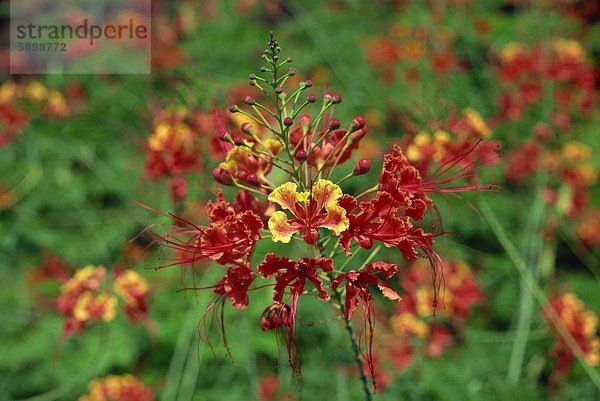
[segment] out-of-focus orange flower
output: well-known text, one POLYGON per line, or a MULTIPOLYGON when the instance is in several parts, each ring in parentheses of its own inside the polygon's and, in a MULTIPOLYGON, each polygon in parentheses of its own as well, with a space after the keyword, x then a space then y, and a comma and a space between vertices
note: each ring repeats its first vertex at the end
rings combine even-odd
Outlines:
POLYGON ((564 293, 551 299, 541 312, 543 316, 555 337, 556 341, 550 352, 555 361, 554 371, 551 378, 551 384, 555 384, 558 380, 566 375, 575 359, 575 355, 579 354, 590 366, 597 366, 600 362, 600 339, 596 333, 598 326, 598 317, 596 313, 587 309, 582 301, 574 293, 564 293), (567 331, 575 342, 574 344, 564 338, 560 326, 567 331))
POLYGON ((135 271, 131 270, 123 270, 117 267, 115 270, 115 277, 113 286, 115 293, 123 298, 125 303, 123 309, 131 322, 136 323, 142 320, 146 320, 146 316, 148 311, 147 298, 149 291, 149 287, 147 281, 135 271))
POLYGON ((137 378, 131 375, 110 375, 106 377, 94 379, 90 384, 88 394, 80 397, 78 401, 155 401, 155 396, 153 390, 147 386, 137 378))
POLYGON ((57 302, 58 310, 62 313, 65 318, 65 323, 63 327, 63 335, 67 336, 73 333, 79 333, 83 331, 86 325, 90 322, 110 321, 115 318, 117 301, 115 297, 107 291, 102 289, 102 286, 107 272, 103 266, 92 266, 90 265, 77 270, 72 278, 64 284, 61 289, 61 294, 57 302))
POLYGON ((600 209, 595 209, 588 213, 582 221, 577 228, 576 232, 579 239, 583 245, 590 248, 594 248, 600 246, 600 209))

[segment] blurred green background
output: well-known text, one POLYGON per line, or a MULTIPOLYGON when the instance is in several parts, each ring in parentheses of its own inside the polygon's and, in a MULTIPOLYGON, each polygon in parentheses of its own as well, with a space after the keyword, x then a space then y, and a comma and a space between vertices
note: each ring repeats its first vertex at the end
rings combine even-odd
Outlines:
MULTIPOLYGON (((335 116, 345 122, 357 115, 368 116, 372 154, 379 155, 416 132, 436 130, 430 123, 448 118, 452 109, 474 108, 487 122, 499 112, 498 54, 509 43, 539 44, 563 37, 579 41, 586 54, 586 62, 596 69, 600 60, 600 27, 587 1, 361 1, 357 0, 203 1, 154 1, 152 75, 11 76, 3 71, 2 81, 25 85, 33 79, 64 94, 70 110, 67 116, 53 117, 32 101, 17 105, 28 112, 28 123, 15 139, 0 148, 0 400, 74 400, 85 393, 90 380, 111 373, 132 373, 150 386, 161 400, 362 400, 362 391, 352 369, 353 358, 342 326, 331 307, 309 296, 300 301, 297 341, 303 360, 302 378, 292 378, 283 341, 276 342, 274 332, 261 332, 258 322, 264 306, 270 304, 271 290, 253 291, 249 308, 240 312, 226 306, 225 319, 232 359, 228 357, 214 329, 214 353, 198 336, 200 316, 210 300, 211 291, 175 293, 192 280, 176 268, 154 271, 168 256, 151 248, 145 259, 128 263, 147 279, 152 289, 149 301, 151 318, 157 330, 131 326, 122 314, 109 324, 91 325, 84 333, 61 340, 62 319, 53 304, 61 289, 58 280, 34 280, 45 251, 58 257, 74 268, 90 264, 111 267, 123 258, 124 245, 149 225, 167 232, 170 220, 137 206, 136 200, 160 211, 175 212, 165 181, 152 181, 144 174, 145 142, 150 135, 157 108, 180 107, 209 111, 214 103, 226 108, 235 85, 244 85, 250 71, 255 73, 270 30, 276 33, 284 56, 292 56, 299 75, 344 96, 335 116), (424 57, 391 61, 382 68, 394 71, 395 79, 387 80, 369 52, 382 53, 373 40, 392 37, 404 28, 412 42, 423 45, 424 57), (459 67, 445 74, 435 71, 427 54, 439 45, 450 47, 459 67), (260 398, 265 376, 278 377, 278 393, 271 398, 260 398), (418 73, 416 84, 404 78, 418 73)), ((540 271, 534 287, 548 298, 559 291, 573 291, 595 315, 600 310, 598 248, 581 246, 575 231, 587 215, 569 216, 548 205, 536 221, 531 216, 541 197, 543 184, 554 178, 542 171, 528 181, 516 184, 505 179, 506 156, 500 164, 485 169, 482 180, 503 186, 503 192, 465 195, 465 200, 439 200, 445 231, 455 234, 438 239, 436 248, 443 258, 465 260, 473 267, 484 297, 446 351, 437 359, 418 354, 412 364, 401 373, 388 363, 389 385, 376 393, 375 400, 600 400, 598 367, 586 370, 576 362, 560 386, 549 390, 548 379, 554 366, 549 354, 554 338, 540 315, 537 300, 532 303, 530 328, 524 339, 517 331, 525 277, 489 225, 489 209, 527 263, 529 237, 539 238, 540 271), (511 351, 526 341, 517 380, 511 380, 511 351), (556 229, 550 240, 539 234, 552 223, 556 229)), ((537 122, 549 121, 556 106, 550 97, 518 121, 499 121, 493 128, 493 139, 501 142, 505 156, 528 141, 537 122)), ((557 135, 556 143, 576 140, 592 148, 591 164, 598 169, 598 107, 588 116, 577 116, 568 133, 557 135)), ((219 163, 207 154, 202 156, 204 171, 188 174, 188 211, 211 197, 196 182, 211 183, 210 170, 219 163)), ((198 271, 197 286, 211 286, 222 276, 221 267, 198 271)), ((381 159, 374 159, 373 173, 350 184, 348 188, 367 188, 379 171, 381 159)), ((586 210, 598 207, 599 187, 590 184, 586 210)), ((269 241, 261 241, 257 255, 275 249, 269 241)), ((402 263, 398 252, 383 251, 390 260, 402 263)), ((7 21, 7 2, 2 9, 7 21)), ((383 312, 391 307, 382 301, 383 312)))

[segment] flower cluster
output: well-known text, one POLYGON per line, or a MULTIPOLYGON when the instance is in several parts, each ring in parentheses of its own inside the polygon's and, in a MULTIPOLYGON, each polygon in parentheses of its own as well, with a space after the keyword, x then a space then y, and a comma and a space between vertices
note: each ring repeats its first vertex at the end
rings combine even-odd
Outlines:
POLYGON ((554 371, 551 378, 551 384, 567 374, 577 355, 582 358, 591 366, 597 366, 600 362, 600 339, 596 333, 598 326, 598 318, 596 313, 586 309, 584 304, 572 293, 566 293, 554 296, 542 311, 542 315, 556 339, 555 343, 550 352, 555 361, 554 371), (567 340, 567 336, 572 337, 567 340))
POLYGON ((429 60, 429 68, 437 74, 443 76, 454 70, 462 68, 454 49, 454 38, 452 33, 439 27, 429 30, 422 26, 396 25, 390 29, 387 36, 373 38, 365 41, 364 46, 367 60, 371 67, 382 75, 384 82, 390 83, 396 79, 396 71, 399 65, 404 69, 406 83, 411 83, 419 79, 420 72, 417 67, 422 59, 429 60))
POLYGON ((422 131, 416 134, 407 145, 406 152, 407 157, 419 170, 422 174, 426 174, 436 167, 442 167, 441 171, 444 172, 444 166, 455 165, 463 168, 462 173, 466 178, 481 166, 479 164, 492 164, 499 160, 496 152, 500 147, 500 142, 484 139, 490 139, 492 135, 492 129, 482 116, 472 108, 465 108, 460 115, 453 114, 447 120, 433 124, 438 127, 433 133, 422 131))
POLYGON ((506 175, 510 180, 521 183, 538 171, 545 171, 551 179, 546 190, 546 202, 555 206, 564 215, 572 217, 581 213, 588 204, 589 188, 597 181, 597 172, 591 161, 592 150, 589 146, 574 140, 566 142, 563 146, 557 149, 549 146, 545 142, 534 138, 525 143, 522 147, 515 149, 508 153, 506 175))
POLYGON ((25 83, 7 81, 0 85, 0 148, 17 138, 32 117, 41 114, 50 118, 65 118, 73 114, 83 95, 80 85, 70 83, 63 92, 57 89, 49 88, 37 81, 33 80, 25 83))
POLYGON ((574 120, 579 115, 589 116, 594 112, 596 100, 595 87, 596 76, 594 68, 586 58, 585 51, 577 41, 565 39, 557 39, 548 46, 540 44, 531 47, 520 43, 513 43, 506 45, 499 55, 500 68, 499 76, 503 85, 500 97, 500 106, 499 119, 520 120, 530 109, 549 97, 554 103, 551 119, 554 128, 558 133, 570 131, 574 120))
POLYGON ((397 307, 397 312, 390 318, 388 323, 394 338, 390 346, 390 359, 397 369, 402 370, 411 364, 415 354, 415 344, 424 344, 423 353, 429 357, 439 357, 445 348, 454 343, 454 333, 461 329, 464 321, 469 317, 472 309, 483 301, 483 296, 476 278, 471 269, 465 262, 454 260, 444 262, 444 289, 443 306, 436 311, 432 310, 432 292, 431 279, 427 271, 418 261, 406 273, 402 278, 403 300, 397 307), (435 312, 437 319, 430 319, 435 312))
POLYGON ((576 230, 577 237, 584 246, 588 248, 595 248, 600 246, 600 209, 597 208, 592 210, 586 214, 581 222, 578 226, 576 230))
POLYGON ((98 322, 108 322, 114 319, 117 313, 118 295, 123 301, 123 309, 129 319, 133 324, 147 320, 148 308, 146 298, 149 292, 148 284, 144 278, 132 270, 124 270, 118 267, 113 270, 113 291, 107 283, 106 270, 103 266, 93 266, 89 265, 77 270, 70 279, 62 285, 61 293, 57 301, 57 308, 64 317, 63 336, 67 337, 73 333, 82 333, 88 324, 98 322))
POLYGON ((89 390, 87 394, 80 397, 78 401, 154 401, 156 398, 153 390, 142 382, 137 378, 131 375, 109 375, 105 377, 94 379, 89 385, 89 390))
POLYGON ((168 178, 172 198, 176 200, 184 197, 187 193, 187 185, 183 175, 188 172, 200 168, 200 153, 201 145, 190 113, 185 109, 177 109, 175 110, 161 110, 154 119, 152 133, 146 144, 147 150, 146 173, 151 179, 156 180, 163 178, 168 178))
MULTIPOLYGON (((436 308, 441 279, 441 259, 433 248, 436 232, 424 216, 436 206, 430 197, 431 193, 491 189, 489 185, 459 186, 453 180, 472 176, 479 167, 475 166, 451 176, 424 178, 396 144, 384 157, 382 170, 374 186, 355 196, 344 191, 342 183, 371 171, 370 159, 360 159, 348 168, 343 166, 352 159, 367 131, 365 117, 356 116, 344 128, 333 112, 343 99, 339 94, 326 92, 314 115, 307 112, 318 100, 317 95, 307 92, 313 85, 311 81, 301 81, 291 91, 283 87, 296 73, 293 68, 285 67, 292 59, 279 60, 280 47, 272 36, 263 57, 267 64, 260 69, 262 74, 249 74, 249 84, 264 93, 263 101, 251 96, 243 96, 244 109, 236 104, 229 106, 230 113, 245 117, 239 127, 232 127, 220 116, 215 134, 227 152, 225 159, 212 170, 216 183, 239 189, 238 195, 231 204, 220 191, 206 206, 208 225, 199 225, 174 215, 175 227, 168 235, 155 235, 155 240, 163 246, 174 250, 174 260, 169 265, 189 265, 202 260, 211 260, 225 267, 224 276, 211 288, 223 303, 227 298, 236 309, 244 309, 249 303, 248 291, 273 286, 272 304, 267 306, 260 320, 262 330, 283 329, 286 334, 290 366, 300 368, 293 343, 299 300, 303 294, 314 294, 320 301, 337 303, 350 330, 352 316, 361 305, 367 331, 361 332, 368 337, 365 363, 373 377, 373 360, 371 354, 373 289, 377 288, 387 299, 398 302, 401 297, 393 287, 392 279, 400 273, 396 264, 374 259, 382 247, 398 249, 406 260, 414 261, 421 257, 430 260, 433 275, 431 307, 436 308), (295 242, 294 250, 303 252, 300 257, 281 256, 274 252, 264 255, 256 266, 252 265, 256 242, 261 240, 284 244, 295 242), (356 254, 368 252, 362 263, 353 261, 356 254), (254 283, 260 279, 275 283, 264 285, 254 283)), ((353 347, 358 354, 359 345, 352 334, 353 347)), ((216 301, 209 305, 208 311, 217 305, 216 301)))

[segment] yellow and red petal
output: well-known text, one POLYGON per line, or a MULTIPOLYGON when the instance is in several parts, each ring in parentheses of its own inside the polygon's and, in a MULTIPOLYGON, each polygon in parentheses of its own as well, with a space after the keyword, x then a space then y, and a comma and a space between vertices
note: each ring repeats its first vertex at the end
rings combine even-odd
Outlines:
POLYGON ((322 221, 320 222, 319 226, 326 228, 334 232, 335 235, 339 235, 349 227, 349 220, 346 214, 346 210, 342 207, 333 202, 325 206, 326 213, 322 221))
POLYGON ((268 222, 269 231, 271 232, 273 241, 278 242, 289 243, 293 234, 299 231, 299 229, 294 227, 288 222, 287 215, 281 211, 276 211, 271 217, 268 222))
POLYGON ((312 199, 316 204, 315 210, 320 210, 330 204, 334 204, 337 205, 337 200, 341 198, 343 194, 341 189, 339 186, 328 180, 320 179, 314 183, 312 187, 312 199))
POLYGON ((287 182, 276 188, 272 191, 268 198, 268 200, 278 204, 283 208, 289 210, 293 212, 296 208, 295 203, 303 199, 303 195, 299 194, 297 190, 297 184, 291 182, 287 182))
POLYGON ((280 152, 283 147, 283 145, 280 140, 272 139, 268 139, 263 142, 265 148, 274 155, 276 155, 280 152))
POLYGON ((378 287, 384 296, 390 300, 399 301, 401 300, 401 298, 395 290, 388 284, 383 281, 380 280, 378 283, 378 287))

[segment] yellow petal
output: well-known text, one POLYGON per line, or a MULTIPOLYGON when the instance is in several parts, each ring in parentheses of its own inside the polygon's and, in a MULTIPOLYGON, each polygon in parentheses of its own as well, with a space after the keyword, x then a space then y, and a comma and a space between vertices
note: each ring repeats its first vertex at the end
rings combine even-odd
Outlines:
POLYGON ((346 215, 346 210, 340 206, 335 203, 331 203, 325 206, 326 212, 326 217, 324 221, 320 226, 326 228, 333 231, 335 235, 339 235, 349 227, 349 220, 346 215))
POLYGON ((269 231, 271 232, 273 241, 276 242, 289 243, 293 234, 298 231, 291 226, 288 221, 285 213, 281 211, 276 211, 271 217, 268 222, 269 231))
POLYGON ((292 211, 295 209, 295 203, 299 201, 302 197, 297 191, 297 184, 292 182, 288 182, 273 190, 269 196, 268 199, 273 202, 279 204, 283 208, 292 211))
POLYGON ((337 200, 341 198, 343 194, 341 188, 337 185, 328 180, 320 179, 313 184, 312 191, 312 198, 317 204, 317 209, 321 209, 327 205, 332 204, 337 205, 337 200))

